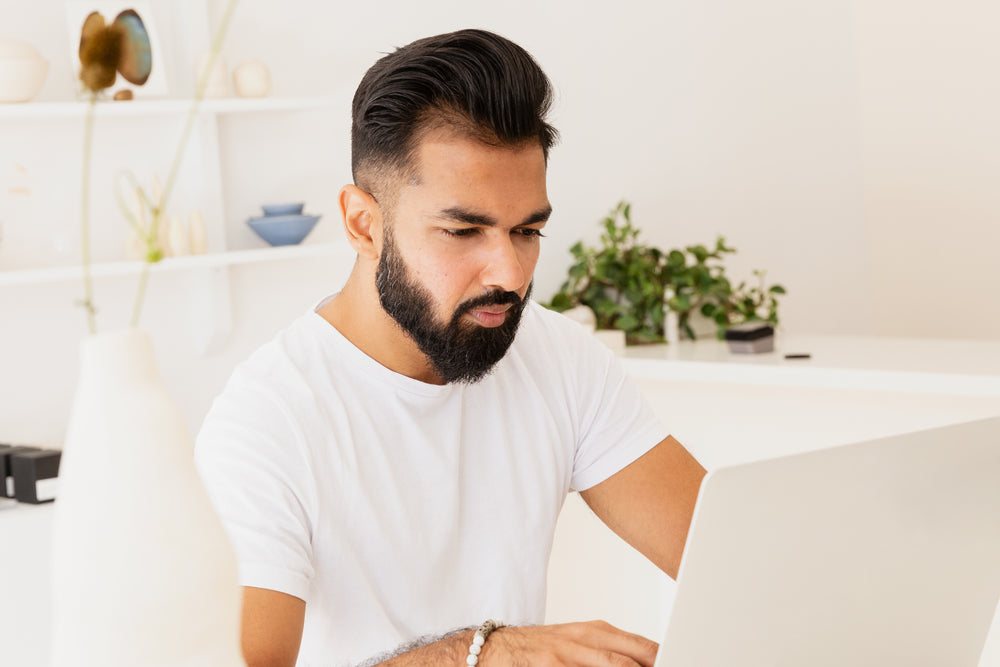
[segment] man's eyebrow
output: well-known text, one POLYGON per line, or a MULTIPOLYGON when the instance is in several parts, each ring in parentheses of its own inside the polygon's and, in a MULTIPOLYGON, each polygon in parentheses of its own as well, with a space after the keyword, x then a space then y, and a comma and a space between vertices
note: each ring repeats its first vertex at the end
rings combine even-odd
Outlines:
MULTIPOLYGON (((460 207, 451 207, 440 212, 439 217, 448 218, 461 223, 480 226, 493 227, 497 226, 497 220, 489 216, 469 211, 460 207)), ((541 223, 547 221, 551 215, 552 211, 552 207, 548 206, 543 209, 536 211, 531 214, 522 222, 518 225, 528 225, 541 223)))

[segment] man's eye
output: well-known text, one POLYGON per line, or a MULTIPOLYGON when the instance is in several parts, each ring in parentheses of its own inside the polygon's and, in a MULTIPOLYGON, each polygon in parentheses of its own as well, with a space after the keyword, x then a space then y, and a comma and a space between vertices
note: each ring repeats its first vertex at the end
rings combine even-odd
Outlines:
POLYGON ((474 227, 469 228, 449 229, 445 229, 444 232, 450 236, 459 237, 465 237, 470 236, 478 232, 478 229, 474 227))
POLYGON ((546 236, 539 229, 531 228, 519 228, 514 231, 526 237, 533 238, 543 238, 546 236))

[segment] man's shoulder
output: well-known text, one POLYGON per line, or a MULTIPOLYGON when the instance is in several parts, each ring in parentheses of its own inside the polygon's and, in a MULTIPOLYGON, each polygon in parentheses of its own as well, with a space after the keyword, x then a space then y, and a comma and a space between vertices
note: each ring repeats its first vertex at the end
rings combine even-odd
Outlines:
POLYGON ((316 321, 319 316, 312 311, 297 318, 280 330, 269 340, 261 345, 234 369, 234 376, 246 379, 250 377, 263 377, 272 381, 280 380, 284 375, 282 371, 298 367, 309 367, 318 351, 323 351, 323 346, 317 344, 321 331, 316 321))
POLYGON ((294 320, 236 366, 221 392, 215 397, 199 432, 196 449, 204 449, 207 444, 244 438, 247 433, 252 433, 254 442, 275 442, 275 449, 283 449, 288 442, 295 439, 316 420, 314 397, 319 393, 331 395, 321 384, 330 363, 321 356, 331 354, 324 349, 322 321, 316 313, 307 313, 294 320))
POLYGON ((519 332, 511 351, 527 360, 529 366, 541 372, 554 372, 557 368, 566 373, 570 367, 574 373, 579 372, 581 363, 589 367, 596 361, 600 365, 607 361, 610 350, 600 342, 582 325, 560 313, 546 308, 533 300, 526 306, 519 332))
POLYGON ((309 312, 297 318, 256 349, 244 360, 237 364, 224 388, 213 404, 214 409, 226 404, 247 413, 254 410, 288 412, 298 412, 297 406, 310 404, 309 397, 321 390, 329 394, 328 386, 318 387, 342 375, 330 372, 331 365, 337 363, 336 345, 330 343, 331 333, 325 329, 329 326, 314 312, 309 312))

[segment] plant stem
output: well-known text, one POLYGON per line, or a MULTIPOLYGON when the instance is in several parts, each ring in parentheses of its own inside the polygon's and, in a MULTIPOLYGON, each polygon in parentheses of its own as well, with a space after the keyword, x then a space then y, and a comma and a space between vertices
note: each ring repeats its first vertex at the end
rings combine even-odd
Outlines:
POLYGON ((94 116, 97 94, 92 92, 89 99, 84 124, 83 161, 81 179, 81 246, 84 292, 83 306, 86 312, 88 331, 92 336, 97 333, 91 274, 90 239, 90 183, 94 116))
MULTIPOLYGON (((159 200, 155 204, 150 233, 152 239, 156 239, 159 216, 165 214, 167 201, 174 185, 189 137, 193 128, 199 106, 203 98, 212 69, 219 52, 231 19, 239 0, 229 0, 224 11, 218 28, 215 33, 209 54, 197 84, 194 98, 186 118, 184 127, 175 152, 168 175, 159 200)), ((137 327, 141 312, 147 281, 149 265, 148 261, 144 268, 133 310, 132 325, 137 327)))
POLYGON ((133 309, 132 319, 130 323, 130 327, 137 328, 141 311, 142 301, 144 296, 149 274, 150 266, 150 262, 145 262, 140 276, 139 287, 133 309))

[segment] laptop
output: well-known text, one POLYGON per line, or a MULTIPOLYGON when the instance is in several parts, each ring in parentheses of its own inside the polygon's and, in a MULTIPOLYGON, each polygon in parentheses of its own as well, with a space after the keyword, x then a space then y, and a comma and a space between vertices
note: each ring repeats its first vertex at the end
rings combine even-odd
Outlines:
POLYGON ((679 573, 675 599, 655 667, 915 667, 977 667, 1000 596, 1000 418, 993 418, 714 470, 703 483, 679 573))

